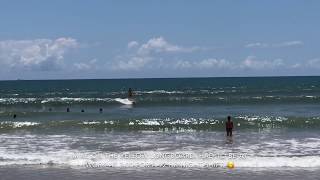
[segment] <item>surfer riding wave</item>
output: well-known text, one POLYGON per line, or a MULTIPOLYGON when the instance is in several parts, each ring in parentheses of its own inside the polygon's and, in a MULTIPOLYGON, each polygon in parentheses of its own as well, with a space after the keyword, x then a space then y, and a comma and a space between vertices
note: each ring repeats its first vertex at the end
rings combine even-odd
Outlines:
POLYGON ((135 102, 133 98, 133 93, 134 95, 132 88, 129 88, 128 93, 128 95, 126 99, 118 98, 114 99, 117 101, 123 104, 127 105, 131 105, 135 104, 135 102))

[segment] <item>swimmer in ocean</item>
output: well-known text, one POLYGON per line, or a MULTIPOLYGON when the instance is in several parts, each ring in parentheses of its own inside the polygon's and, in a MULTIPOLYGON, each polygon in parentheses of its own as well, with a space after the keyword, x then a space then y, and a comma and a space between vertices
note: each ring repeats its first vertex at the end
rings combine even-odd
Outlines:
POLYGON ((230 137, 232 136, 233 126, 233 122, 231 120, 231 116, 229 116, 227 117, 226 128, 227 136, 231 136, 230 137))
POLYGON ((135 103, 135 100, 133 98, 133 92, 132 88, 129 88, 128 93, 128 100, 130 100, 134 106, 135 103))
POLYGON ((129 88, 128 93, 128 99, 132 98, 133 96, 133 92, 131 88, 129 88))

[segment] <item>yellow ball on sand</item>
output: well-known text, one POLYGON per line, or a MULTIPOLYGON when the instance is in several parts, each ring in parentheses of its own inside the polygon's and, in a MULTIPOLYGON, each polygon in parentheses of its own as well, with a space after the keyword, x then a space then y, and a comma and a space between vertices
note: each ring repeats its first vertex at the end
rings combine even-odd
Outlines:
POLYGON ((227 167, 230 169, 233 169, 234 167, 234 163, 230 161, 227 163, 227 167))

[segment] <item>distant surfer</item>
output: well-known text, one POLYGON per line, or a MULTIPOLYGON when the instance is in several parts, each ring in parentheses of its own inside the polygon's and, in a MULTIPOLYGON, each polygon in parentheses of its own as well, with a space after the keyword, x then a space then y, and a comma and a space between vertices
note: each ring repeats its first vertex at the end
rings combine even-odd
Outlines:
POLYGON ((115 98, 115 101, 119 102, 125 105, 131 105, 135 104, 135 100, 133 98, 133 94, 134 94, 132 89, 130 87, 128 90, 127 98, 115 98))
POLYGON ((229 116, 227 117, 226 128, 227 136, 232 136, 233 126, 233 122, 231 120, 231 116, 229 116))
POLYGON ((133 98, 133 90, 130 88, 129 87, 128 94, 128 100, 129 100, 131 104, 135 104, 135 102, 133 98))
POLYGON ((128 99, 131 99, 133 96, 133 92, 131 88, 129 88, 128 93, 128 99))

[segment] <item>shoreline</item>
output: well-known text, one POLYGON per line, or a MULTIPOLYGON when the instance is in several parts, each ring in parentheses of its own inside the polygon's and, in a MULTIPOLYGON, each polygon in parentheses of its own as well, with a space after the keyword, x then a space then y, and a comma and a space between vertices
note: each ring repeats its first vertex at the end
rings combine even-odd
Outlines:
POLYGON ((259 179, 263 180, 272 179, 276 179, 289 180, 293 178, 298 179, 307 179, 305 180, 317 179, 320 170, 319 168, 313 169, 307 168, 303 169, 299 168, 286 168, 256 169, 246 169, 242 168, 228 169, 181 169, 177 168, 175 169, 169 168, 163 169, 127 168, 129 169, 110 168, 90 169, 62 167, 42 167, 44 166, 36 167, 16 167, 18 166, 6 167, 0 166, 0 173, 2 178, 8 180, 14 179, 37 180, 48 179, 46 180, 61 179, 75 179, 84 180, 116 179, 120 180, 131 179, 153 179, 157 180, 170 179, 173 177, 176 179, 213 179, 211 178, 218 179, 259 179))

